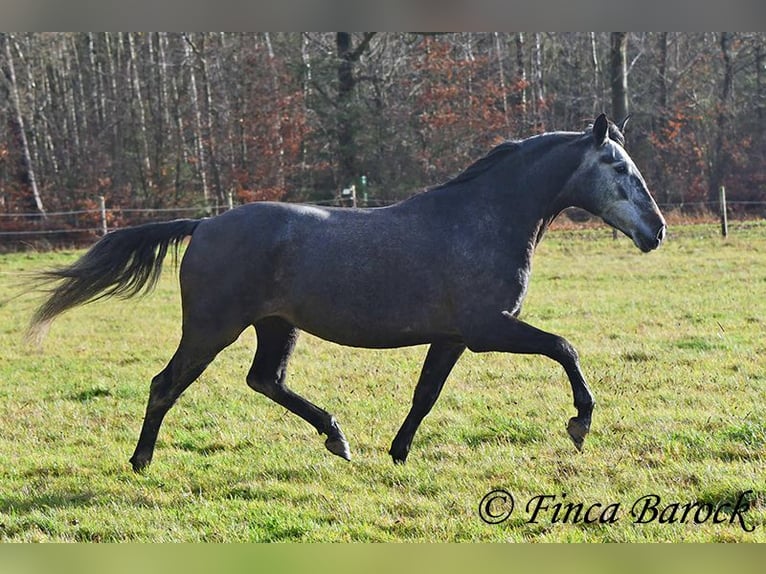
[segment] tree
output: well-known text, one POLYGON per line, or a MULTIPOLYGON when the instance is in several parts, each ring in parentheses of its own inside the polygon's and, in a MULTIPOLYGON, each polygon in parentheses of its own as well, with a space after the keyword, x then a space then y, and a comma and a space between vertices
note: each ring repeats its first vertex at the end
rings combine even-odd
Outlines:
POLYGON ((354 67, 368 47, 375 34, 371 32, 365 33, 357 45, 353 47, 351 33, 339 31, 336 35, 336 43, 338 63, 337 68, 337 139, 339 158, 338 166, 340 183, 344 186, 353 183, 358 175, 358 171, 356 166, 355 131, 358 127, 355 112, 352 103, 352 97, 356 83, 354 75, 354 67))
POLYGON ((714 203, 718 199, 719 191, 724 179, 730 159, 728 150, 726 148, 726 134, 729 122, 729 111, 732 92, 734 72, 732 57, 732 34, 728 32, 721 32, 719 36, 719 43, 723 65, 723 76, 721 80, 717 105, 716 122, 716 131, 711 161, 709 184, 708 200, 714 203))
POLYGON ((612 117, 617 121, 623 120, 628 114, 628 95, 627 72, 627 32, 612 32, 611 35, 610 65, 612 117))
POLYGON ((4 78, 8 85, 7 90, 9 92, 12 111, 9 117, 9 128, 20 150, 18 179, 23 188, 29 189, 34 207, 41 216, 45 218, 45 210, 38 186, 27 136, 15 69, 13 52, 16 48, 13 36, 9 34, 0 33, 0 42, 5 58, 3 69, 4 78))
MULTIPOLYGON (((109 207, 125 208, 116 224, 138 223, 138 208, 193 207, 201 212, 226 204, 230 192, 238 203, 268 199, 332 200, 338 190, 367 175, 371 203, 397 200, 452 176, 502 139, 524 137, 543 130, 580 129, 605 107, 617 122, 629 111, 635 116, 628 145, 659 200, 697 206, 714 199, 723 183, 734 208, 746 209, 739 201, 766 202, 766 137, 763 33, 598 32, 542 33, 141 33, 30 33, 0 36, 0 196, 5 212, 51 213, 87 209, 103 194, 109 207)), ((77 226, 75 214, 66 223, 77 226)))

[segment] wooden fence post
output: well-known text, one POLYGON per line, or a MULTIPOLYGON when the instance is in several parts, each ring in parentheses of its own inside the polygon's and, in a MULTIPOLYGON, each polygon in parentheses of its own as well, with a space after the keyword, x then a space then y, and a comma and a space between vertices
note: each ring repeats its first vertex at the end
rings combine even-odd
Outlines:
POLYGON ((101 221, 101 227, 102 235, 105 236, 108 232, 106 211, 105 202, 105 196, 99 196, 100 211, 101 221))
POLYGON ((723 185, 720 187, 719 198, 720 215, 721 225, 721 233, 724 238, 728 236, 728 229, 727 210, 725 188, 723 185))

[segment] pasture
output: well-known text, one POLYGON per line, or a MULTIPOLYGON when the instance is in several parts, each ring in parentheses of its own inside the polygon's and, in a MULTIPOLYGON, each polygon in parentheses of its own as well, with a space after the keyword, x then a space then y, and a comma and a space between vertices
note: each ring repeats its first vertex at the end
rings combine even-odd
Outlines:
MULTIPOLYGON (((351 447, 351 463, 329 454, 312 427, 248 388, 244 381, 255 348, 252 329, 226 349, 171 410, 161 431, 153 463, 145 474, 134 474, 128 462, 141 425, 149 382, 173 353, 181 330, 177 275, 169 261, 156 292, 142 299, 102 301, 67 313, 55 322, 42 350, 27 347, 22 336, 41 295, 28 292, 12 301, 25 272, 72 261, 80 252, 0 255, 0 540, 5 541, 725 541, 766 541, 766 223, 732 224, 729 239, 722 240, 715 225, 671 226, 667 243, 657 251, 643 256, 626 237, 613 241, 609 229, 551 230, 538 250, 522 319, 568 338, 577 349, 597 403, 584 451, 578 454, 567 435, 565 423, 575 412, 566 376, 558 363, 536 356, 464 353, 437 403, 418 431, 406 465, 394 465, 386 452, 409 407, 426 348, 379 351, 347 349, 302 334, 292 361, 288 384, 337 416, 351 447), (483 496, 499 488, 514 496, 514 514, 498 524, 486 524, 478 514, 483 496), (655 512, 647 509, 639 523, 640 509, 655 501, 655 512)), ((507 499, 497 498, 489 509, 490 519, 508 510, 507 499)))

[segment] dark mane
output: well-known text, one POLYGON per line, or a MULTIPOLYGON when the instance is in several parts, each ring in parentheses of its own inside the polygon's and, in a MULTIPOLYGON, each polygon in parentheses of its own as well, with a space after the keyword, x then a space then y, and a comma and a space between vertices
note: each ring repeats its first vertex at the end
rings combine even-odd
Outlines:
POLYGON ((477 160, 453 178, 438 187, 470 181, 486 171, 500 161, 521 147, 522 141, 507 141, 498 145, 491 150, 483 157, 477 160))
POLYGON ((467 182, 473 180, 513 154, 522 149, 528 152, 533 153, 542 149, 547 149, 564 138, 579 137, 583 134, 575 132, 547 132, 521 140, 508 140, 494 147, 483 157, 477 160, 451 179, 440 185, 436 186, 438 188, 467 182))
MULTIPOLYGON (((521 148, 532 145, 536 147, 545 143, 551 143, 551 136, 582 136, 589 135, 593 128, 592 123, 584 132, 548 132, 522 140, 510 140, 503 142, 492 149, 484 156, 471 164, 457 175, 443 183, 433 187, 433 189, 471 181, 491 168, 521 148)), ((609 120, 609 138, 625 148, 625 138, 617 125, 609 120)))

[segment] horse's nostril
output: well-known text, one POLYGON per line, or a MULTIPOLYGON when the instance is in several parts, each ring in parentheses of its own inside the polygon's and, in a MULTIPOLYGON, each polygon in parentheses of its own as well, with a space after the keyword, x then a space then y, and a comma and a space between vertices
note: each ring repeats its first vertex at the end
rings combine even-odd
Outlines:
POLYGON ((663 225, 657 233, 656 237, 657 241, 656 247, 659 247, 665 239, 665 225, 663 225))

